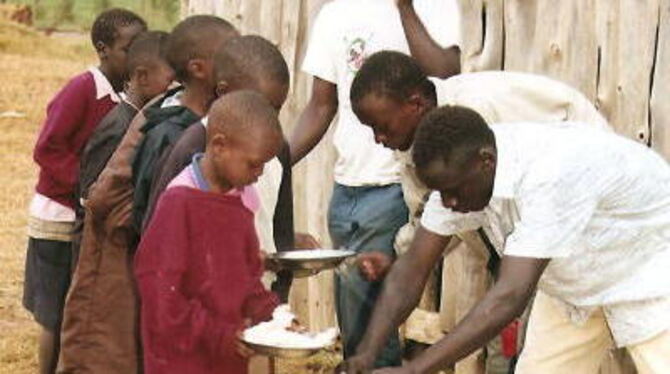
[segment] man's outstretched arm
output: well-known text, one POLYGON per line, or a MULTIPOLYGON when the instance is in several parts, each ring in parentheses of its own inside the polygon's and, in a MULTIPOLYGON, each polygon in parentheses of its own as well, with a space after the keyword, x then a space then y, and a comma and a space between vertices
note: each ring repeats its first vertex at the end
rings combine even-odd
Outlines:
POLYGON ((396 0, 397 6, 399 10, 403 27, 410 49, 411 54, 425 73, 430 76, 438 77, 443 79, 460 73, 460 49, 456 46, 445 48, 441 46, 431 37, 426 28, 418 16, 413 5, 413 0, 396 0))
POLYGON ((481 347, 498 334, 502 329, 523 312, 533 294, 540 277, 550 260, 524 257, 503 256, 501 264, 499 279, 489 292, 485 296, 452 331, 439 342, 431 347, 404 368, 400 369, 385 369, 374 372, 379 374, 402 373, 433 373, 438 371, 442 368, 453 364, 481 347))
POLYGON ((289 145, 291 157, 291 163, 294 165, 309 153, 319 142, 326 132, 337 111, 338 106, 337 85, 328 81, 314 77, 312 88, 311 98, 299 117, 298 122, 292 133, 289 141, 289 145))
POLYGON ((343 364, 342 370, 349 374, 367 373, 372 367, 376 357, 384 346, 390 333, 400 325, 417 305, 426 282, 431 271, 441 257, 450 237, 439 236, 419 226, 409 251, 398 258, 392 267, 384 282, 383 290, 376 302, 373 313, 364 337, 357 349, 356 355, 343 364))

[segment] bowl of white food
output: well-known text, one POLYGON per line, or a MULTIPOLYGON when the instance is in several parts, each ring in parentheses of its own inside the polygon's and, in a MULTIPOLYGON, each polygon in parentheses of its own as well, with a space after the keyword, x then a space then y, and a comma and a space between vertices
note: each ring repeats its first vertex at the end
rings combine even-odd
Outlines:
POLYGON ((292 271, 295 277, 303 277, 316 274, 321 271, 338 267, 345 260, 355 255, 354 251, 339 249, 312 249, 310 250, 299 250, 279 252, 268 255, 268 261, 272 262, 279 269, 292 271))
POLYGON ((267 322, 263 322, 244 331, 242 341, 258 354, 271 357, 292 358, 305 358, 334 345, 338 334, 337 329, 331 328, 318 333, 300 332, 289 330, 293 324, 295 317, 289 310, 288 305, 280 305, 273 313, 273 319, 267 322))

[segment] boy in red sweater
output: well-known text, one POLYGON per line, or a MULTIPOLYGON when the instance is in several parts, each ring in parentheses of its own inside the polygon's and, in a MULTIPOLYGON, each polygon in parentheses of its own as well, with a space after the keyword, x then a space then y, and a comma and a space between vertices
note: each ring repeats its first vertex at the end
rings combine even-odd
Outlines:
POLYGON ((40 169, 35 195, 29 209, 28 246, 23 303, 42 327, 39 352, 40 369, 41 373, 52 373, 56 366, 59 347, 58 339, 65 296, 70 282, 71 246, 75 201, 74 194, 79 166, 79 157, 88 138, 98 123, 119 101, 117 93, 122 90, 126 75, 126 49, 135 36, 146 29, 146 22, 134 13, 121 9, 112 9, 102 13, 96 18, 91 31, 91 40, 100 60, 100 64, 75 77, 52 99, 47 108, 47 117, 38 138, 34 153, 34 159, 40 169))
POLYGON ((141 322, 145 373, 200 373, 245 374, 248 364, 246 353, 237 336, 246 325, 269 319, 278 302, 274 294, 265 290, 260 280, 263 270, 254 223, 254 212, 260 203, 252 185, 262 173, 265 164, 276 156, 283 142, 276 111, 260 94, 249 91, 236 91, 216 100, 210 111, 205 154, 195 154, 192 163, 177 176, 160 197, 156 210, 142 238, 136 256, 136 276, 141 299, 141 322))

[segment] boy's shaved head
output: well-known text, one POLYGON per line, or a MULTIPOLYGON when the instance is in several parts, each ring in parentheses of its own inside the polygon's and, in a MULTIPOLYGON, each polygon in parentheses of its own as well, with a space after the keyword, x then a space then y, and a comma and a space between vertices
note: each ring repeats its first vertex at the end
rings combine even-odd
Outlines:
POLYGON ((220 186, 239 187, 251 184, 257 181, 263 171, 264 165, 277 155, 283 143, 283 138, 276 111, 262 95, 254 91, 246 90, 239 90, 223 96, 216 100, 210 109, 207 130, 206 165, 215 183, 220 186))
POLYGON ((178 80, 183 81, 188 79, 187 66, 189 61, 196 58, 207 58, 213 56, 219 46, 228 39, 240 35, 234 26, 224 19, 215 16, 205 15, 195 15, 187 18, 180 22, 172 31, 168 40, 166 51, 167 60, 174 70, 178 80))
POLYGON ((260 133, 281 139, 282 135, 280 126, 277 115, 277 111, 270 105, 269 101, 257 92, 249 90, 242 90, 233 92, 223 96, 215 101, 211 107, 208 115, 207 138, 210 139, 217 134, 223 133, 228 137, 249 137, 260 133))
POLYGON ((233 38, 226 42, 217 52, 214 59, 214 74, 217 82, 225 82, 229 89, 252 89, 261 93, 268 99, 275 108, 279 110, 285 99, 288 89, 290 77, 287 65, 280 51, 269 41, 260 36, 254 35, 247 35, 233 38))

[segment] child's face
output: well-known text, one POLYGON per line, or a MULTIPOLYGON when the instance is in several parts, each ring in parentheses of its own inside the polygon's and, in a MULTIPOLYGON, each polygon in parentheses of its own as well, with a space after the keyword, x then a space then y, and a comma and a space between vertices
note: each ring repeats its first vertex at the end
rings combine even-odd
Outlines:
POLYGON ((222 179, 222 183, 227 184, 235 188, 245 186, 256 182, 263 172, 264 165, 275 157, 278 152, 281 145, 281 137, 276 134, 267 134, 270 131, 254 130, 257 132, 265 132, 266 134, 241 134, 237 136, 228 137, 222 142, 213 141, 212 149, 214 165, 217 171, 217 175, 222 179))
POLYGON ((143 98, 148 101, 150 99, 166 91, 174 79, 175 75, 173 70, 164 60, 156 59, 146 68, 145 73, 140 73, 139 76, 132 79, 140 79, 140 93, 143 98))
POLYGON ((128 79, 126 66, 127 54, 130 45, 135 36, 144 30, 143 26, 139 24, 132 24, 130 25, 117 28, 117 37, 111 45, 101 44, 98 49, 98 54, 100 58, 103 69, 109 74, 108 78, 116 90, 122 89, 123 82, 128 79))

